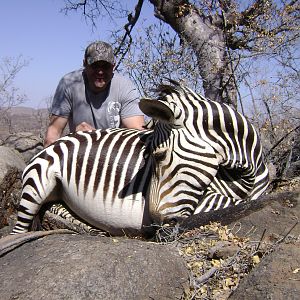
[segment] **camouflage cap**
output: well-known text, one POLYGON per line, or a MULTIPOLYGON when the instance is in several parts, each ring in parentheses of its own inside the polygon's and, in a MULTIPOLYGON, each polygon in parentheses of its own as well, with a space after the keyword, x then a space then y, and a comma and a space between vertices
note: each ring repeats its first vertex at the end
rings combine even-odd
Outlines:
POLYGON ((115 63, 115 59, 114 55, 113 50, 110 44, 107 43, 102 41, 97 41, 92 43, 86 48, 85 53, 85 62, 89 65, 93 64, 95 62, 100 61, 104 61, 108 62, 113 65, 115 63))

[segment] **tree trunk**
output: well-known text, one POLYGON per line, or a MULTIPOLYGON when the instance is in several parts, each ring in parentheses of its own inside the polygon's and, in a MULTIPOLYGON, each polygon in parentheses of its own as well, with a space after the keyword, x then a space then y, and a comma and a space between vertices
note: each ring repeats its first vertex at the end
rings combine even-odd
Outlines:
POLYGON ((169 24, 178 34, 180 38, 189 44, 196 54, 198 62, 199 70, 201 76, 203 80, 203 86, 206 98, 220 102, 229 104, 236 107, 237 103, 236 94, 237 96, 236 88, 234 84, 232 68, 226 49, 226 42, 223 27, 223 19, 217 15, 213 17, 208 17, 203 14, 187 1, 179 0, 150 0, 155 9, 156 17, 169 24))

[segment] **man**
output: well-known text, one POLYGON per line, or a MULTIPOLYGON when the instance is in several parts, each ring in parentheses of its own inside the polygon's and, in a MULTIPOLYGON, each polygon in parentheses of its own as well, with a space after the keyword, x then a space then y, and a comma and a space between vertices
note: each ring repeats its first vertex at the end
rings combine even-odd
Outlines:
POLYGON ((115 59, 112 47, 108 44, 102 41, 98 41, 91 44, 86 48, 83 63, 84 69, 74 71, 64 76, 60 81, 56 90, 52 104, 50 122, 46 132, 44 144, 45 147, 49 145, 60 138, 67 123, 69 123, 70 131, 102 129, 120 127, 143 129, 144 121, 144 117, 138 106, 139 95, 132 82, 114 71, 115 59))

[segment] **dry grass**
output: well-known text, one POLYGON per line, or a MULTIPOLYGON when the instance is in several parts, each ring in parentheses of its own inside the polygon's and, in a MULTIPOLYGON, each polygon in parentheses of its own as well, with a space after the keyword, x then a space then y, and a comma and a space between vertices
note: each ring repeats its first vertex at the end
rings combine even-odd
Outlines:
POLYGON ((218 223, 211 223, 211 224, 180 234, 178 228, 171 230, 171 228, 162 228, 158 236, 159 240, 168 243, 174 243, 185 261, 190 275, 189 284, 185 288, 182 300, 201 299, 211 299, 224 300, 228 298, 232 292, 236 289, 243 278, 248 275, 251 270, 257 266, 264 257, 276 249, 278 244, 289 239, 294 242, 295 238, 289 235, 296 223, 286 235, 275 242, 270 242, 263 241, 263 235, 260 241, 253 241, 247 237, 238 237, 235 233, 239 232, 237 226, 231 229, 218 223))

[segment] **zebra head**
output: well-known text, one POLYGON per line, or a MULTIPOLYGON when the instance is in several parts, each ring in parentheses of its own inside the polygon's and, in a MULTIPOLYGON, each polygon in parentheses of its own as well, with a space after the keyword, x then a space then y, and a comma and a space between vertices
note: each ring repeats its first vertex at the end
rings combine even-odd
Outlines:
POLYGON ((161 86, 158 99, 152 100, 143 98, 140 102, 140 107, 143 112, 154 119, 151 123, 153 131, 153 136, 148 145, 149 152, 151 156, 153 168, 153 174, 150 186, 149 197, 149 209, 152 219, 156 224, 173 223, 192 215, 204 191, 216 175, 218 168, 218 160, 212 147, 206 142, 188 125, 193 123, 186 120, 192 116, 185 111, 183 100, 185 96, 180 90, 171 86, 161 86))

